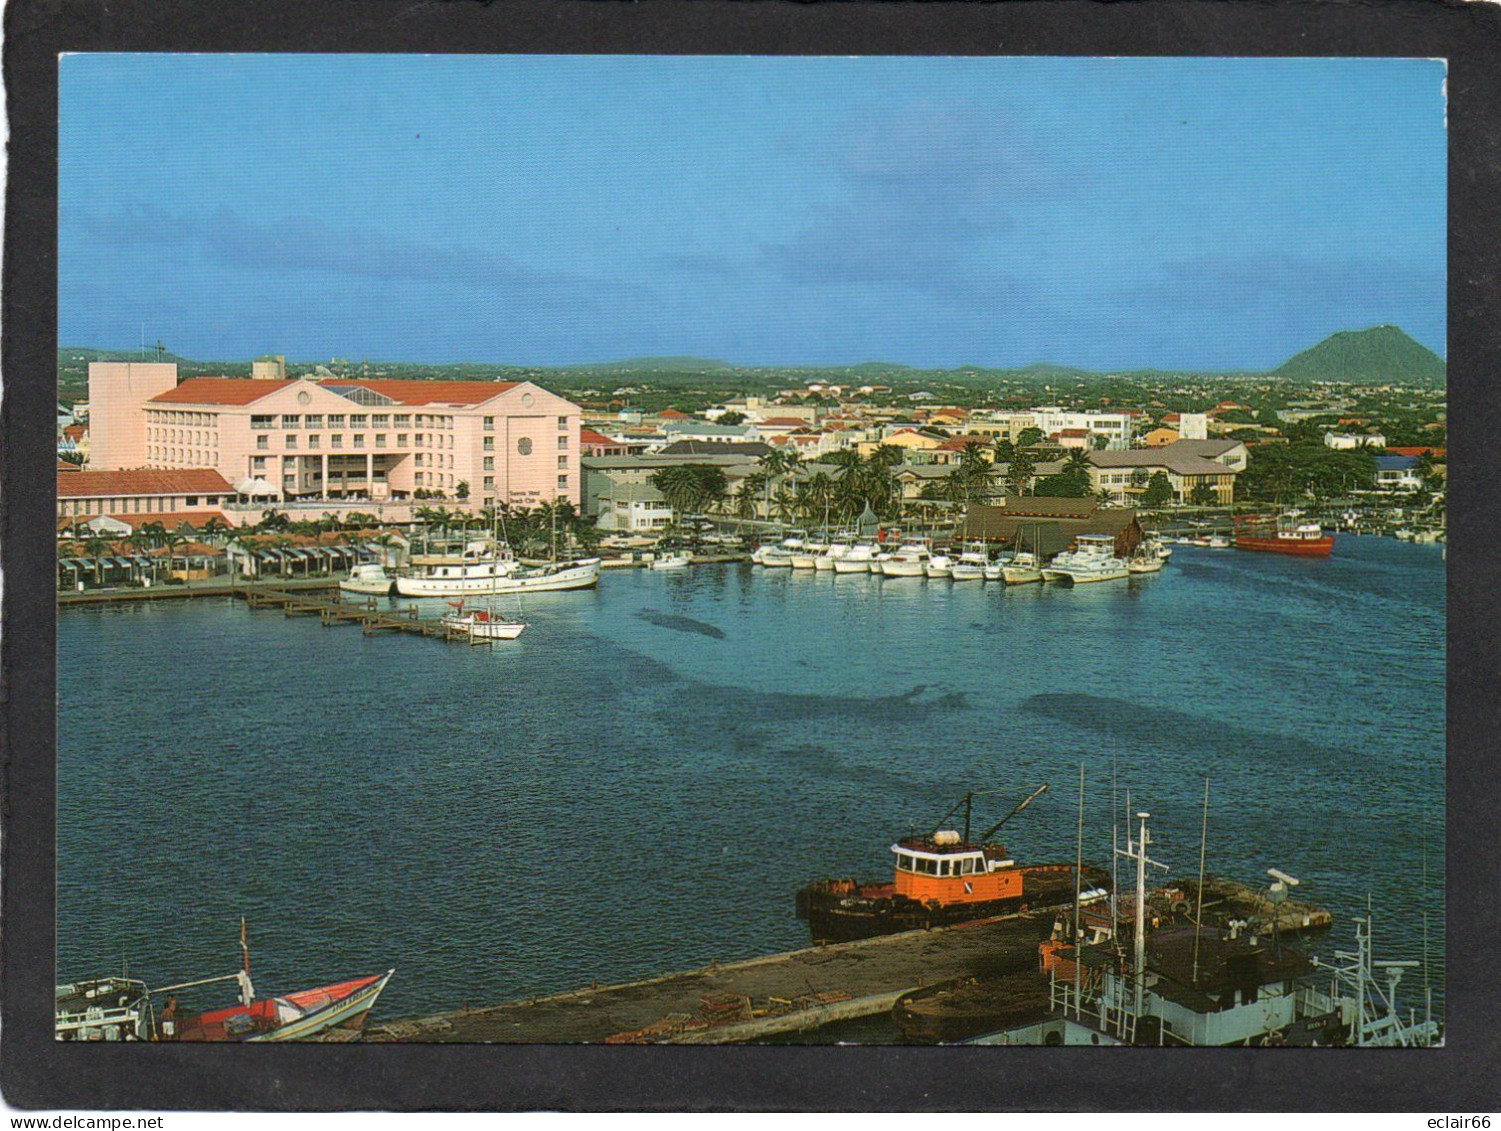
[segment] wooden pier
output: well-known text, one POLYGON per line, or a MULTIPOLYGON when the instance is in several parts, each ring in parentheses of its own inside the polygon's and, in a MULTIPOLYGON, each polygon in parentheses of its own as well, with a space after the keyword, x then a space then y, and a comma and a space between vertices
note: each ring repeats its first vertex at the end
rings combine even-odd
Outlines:
POLYGON ((416 605, 393 609, 383 599, 373 596, 351 596, 337 590, 330 592, 314 592, 265 587, 253 584, 236 587, 232 594, 245 600, 250 608, 280 608, 286 617, 317 616, 324 626, 359 625, 366 636, 392 632, 435 638, 448 642, 488 644, 490 640, 476 640, 464 629, 443 623, 441 617, 422 617, 416 605))

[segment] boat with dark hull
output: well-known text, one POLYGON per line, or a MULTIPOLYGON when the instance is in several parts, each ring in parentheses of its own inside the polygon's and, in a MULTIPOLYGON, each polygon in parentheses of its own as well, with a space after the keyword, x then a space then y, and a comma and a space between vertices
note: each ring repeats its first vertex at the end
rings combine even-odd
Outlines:
POLYGON ((967 794, 938 822, 939 827, 963 805, 965 812, 964 832, 936 828, 925 835, 906 838, 890 846, 895 859, 891 882, 860 883, 853 879, 825 879, 799 889, 796 899, 796 916, 807 921, 814 942, 849 941, 911 930, 935 928, 1027 910, 1056 907, 1073 902, 1077 887, 1095 888, 1109 883, 1107 872, 1086 868, 1079 877, 1073 864, 1018 865, 1003 845, 990 840, 1001 827, 1049 787, 1042 785, 974 841, 969 835, 972 794, 967 794))

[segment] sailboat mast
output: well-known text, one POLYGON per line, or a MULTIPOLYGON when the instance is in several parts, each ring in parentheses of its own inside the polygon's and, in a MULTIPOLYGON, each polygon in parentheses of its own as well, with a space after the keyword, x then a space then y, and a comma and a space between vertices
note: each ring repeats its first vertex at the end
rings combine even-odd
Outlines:
POLYGON ((1138 843, 1135 920, 1134 957, 1135 1002, 1137 1016, 1140 1017, 1143 1001, 1145 969, 1145 903, 1146 849, 1148 838, 1146 822, 1149 817, 1147 811, 1137 814, 1140 821, 1138 843))
POLYGON ((1197 902, 1194 922, 1195 926, 1192 985, 1196 987, 1199 965, 1200 939, 1200 929, 1202 917, 1204 874, 1207 839, 1207 819, 1209 795, 1209 780, 1206 777, 1201 830, 1201 849, 1199 867, 1197 893, 1197 902))
POLYGON ((1074 995, 1076 1020, 1082 1016, 1081 986, 1080 915, 1082 865, 1082 842, 1083 828, 1085 767, 1081 761, 1080 768, 1078 810, 1076 848, 1074 917, 1072 938, 1075 951, 1074 972, 1074 995))

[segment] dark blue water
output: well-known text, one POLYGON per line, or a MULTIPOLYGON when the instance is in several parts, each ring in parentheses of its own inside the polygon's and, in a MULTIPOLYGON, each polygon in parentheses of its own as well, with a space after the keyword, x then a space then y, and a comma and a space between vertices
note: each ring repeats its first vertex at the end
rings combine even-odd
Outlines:
POLYGON ((1420 957, 1425 902, 1436 983, 1443 981, 1444 568, 1437 548, 1344 537, 1324 562, 1181 547, 1160 575, 1069 590, 718 567, 606 573, 597 591, 528 598, 529 633, 492 651, 412 637, 376 637, 219 601, 172 602, 60 613, 59 976, 65 980, 120 968, 159 983, 234 969, 240 916, 249 919, 257 987, 271 993, 397 966, 379 1012, 387 1017, 620 980, 796 947, 807 938, 792 909, 795 888, 825 874, 883 875, 893 837, 934 821, 964 789, 997 789, 975 818, 996 817, 1036 783, 1053 788, 1007 828, 1007 843, 1020 860, 1073 859, 1078 765, 1086 765, 1086 856, 1109 864, 1113 776, 1154 819, 1157 854, 1179 876, 1197 871, 1203 779, 1210 778, 1209 871, 1260 883, 1277 866, 1343 920, 1332 941, 1349 940, 1348 918, 1373 898, 1383 957, 1420 957))

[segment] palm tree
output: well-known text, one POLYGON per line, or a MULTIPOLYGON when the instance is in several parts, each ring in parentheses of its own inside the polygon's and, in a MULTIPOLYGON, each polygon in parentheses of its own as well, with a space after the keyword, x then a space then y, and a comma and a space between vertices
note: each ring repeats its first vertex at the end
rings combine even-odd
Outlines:
POLYGON ((1030 454, 1023 449, 1017 448, 1009 465, 1007 480, 1008 489, 1015 495, 1024 495, 1035 472, 1035 465, 1030 454))
POLYGON ((784 484, 779 487, 773 500, 778 516, 783 523, 788 523, 795 517, 797 510, 796 499, 784 484))
POLYGON ((648 483, 662 494, 674 513, 674 525, 679 524, 683 515, 697 508, 703 496, 701 482, 694 468, 688 465, 678 465, 660 470, 648 478, 648 483))

